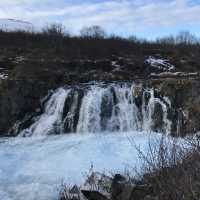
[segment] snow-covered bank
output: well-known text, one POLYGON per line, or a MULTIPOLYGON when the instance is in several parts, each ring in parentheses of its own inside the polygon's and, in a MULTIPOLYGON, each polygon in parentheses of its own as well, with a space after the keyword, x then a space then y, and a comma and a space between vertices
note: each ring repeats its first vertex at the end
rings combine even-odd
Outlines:
POLYGON ((26 138, 0 139, 0 199, 5 200, 24 200, 28 198, 30 200, 52 200, 57 199, 59 185, 61 184, 62 180, 70 184, 81 184, 84 180, 84 174, 88 171, 92 163, 96 171, 100 172, 104 171, 109 172, 123 172, 127 166, 140 166, 136 149, 133 146, 130 141, 130 138, 145 151, 148 147, 148 141, 161 136, 158 134, 152 134, 146 133, 132 132, 130 133, 96 134, 76 134, 26 138))

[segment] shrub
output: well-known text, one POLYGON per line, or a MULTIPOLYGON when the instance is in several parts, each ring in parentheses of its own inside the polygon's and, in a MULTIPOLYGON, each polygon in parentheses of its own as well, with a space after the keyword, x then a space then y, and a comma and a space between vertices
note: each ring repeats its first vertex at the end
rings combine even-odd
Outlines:
POLYGON ((138 148, 137 148, 141 158, 143 162, 143 170, 141 176, 142 183, 150 186, 153 188, 153 192, 151 195, 160 200, 198 200, 200 197, 200 140, 198 136, 195 136, 194 138, 187 141, 185 145, 181 145, 174 141, 170 144, 169 140, 163 137, 159 143, 159 145, 151 144, 149 146, 149 151, 146 155, 138 148))

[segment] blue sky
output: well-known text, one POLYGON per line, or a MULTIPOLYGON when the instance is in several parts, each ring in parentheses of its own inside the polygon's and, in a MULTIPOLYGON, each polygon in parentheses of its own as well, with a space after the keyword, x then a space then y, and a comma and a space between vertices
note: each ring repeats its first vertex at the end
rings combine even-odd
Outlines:
POLYGON ((100 25, 109 33, 113 33, 125 36, 136 35, 141 37, 152 38, 176 33, 182 30, 188 30, 196 35, 200 36, 200 0, 0 0, 0 18, 13 18, 32 22, 37 28, 55 22, 64 24, 69 31, 75 34, 78 34, 80 29, 85 26, 96 25, 100 25))

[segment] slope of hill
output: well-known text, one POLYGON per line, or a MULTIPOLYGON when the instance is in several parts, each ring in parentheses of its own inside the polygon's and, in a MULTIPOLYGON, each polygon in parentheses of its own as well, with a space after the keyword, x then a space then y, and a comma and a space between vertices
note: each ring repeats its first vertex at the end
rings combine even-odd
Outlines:
MULTIPOLYGON (((200 100, 199 96, 200 90, 200 48, 199 44, 165 44, 141 42, 135 42, 120 38, 111 37, 109 38, 97 38, 79 37, 66 35, 47 29, 47 32, 0 32, 0 120, 0 132, 8 135, 16 135, 16 125, 19 121, 22 124, 21 129, 29 127, 35 117, 44 111, 40 100, 47 95, 49 90, 64 86, 76 86, 81 84, 95 81, 108 83, 117 82, 119 83, 124 81, 141 83, 143 92, 145 88, 154 88, 156 97, 160 98, 169 97, 166 101, 170 100, 168 116, 172 122, 171 129, 171 133, 175 135, 193 133, 200 131, 200 100)), ((157 127, 162 125, 162 111, 161 107, 157 106, 156 114, 152 117, 157 119, 157 127)), ((142 99, 143 95, 138 95, 138 105, 141 106, 142 99)))

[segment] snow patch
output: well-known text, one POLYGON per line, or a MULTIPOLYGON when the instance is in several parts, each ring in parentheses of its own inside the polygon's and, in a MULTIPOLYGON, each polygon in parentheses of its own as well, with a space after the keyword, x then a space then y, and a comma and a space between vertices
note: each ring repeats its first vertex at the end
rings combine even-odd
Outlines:
POLYGON ((16 60, 13 62, 17 64, 22 62, 26 60, 28 60, 23 56, 18 56, 14 59, 16 60))
POLYGON ((149 56, 146 60, 145 62, 147 63, 152 67, 156 68, 160 70, 170 71, 175 69, 175 66, 171 64, 170 64, 168 59, 154 58, 156 57, 149 56))
POLYGON ((117 61, 112 61, 111 63, 112 67, 113 67, 115 68, 111 71, 115 72, 116 70, 116 72, 121 70, 122 66, 118 64, 117 65, 117 61))
POLYGON ((119 63, 118 65, 117 62, 117 61, 113 61, 112 60, 111 65, 115 67, 120 67, 119 63))
POLYGON ((8 78, 8 74, 2 73, 0 73, 0 81, 1 79, 4 80, 8 78))
POLYGON ((195 77, 199 76, 199 73, 197 72, 193 72, 189 73, 185 72, 173 72, 175 73, 169 72, 163 72, 158 74, 154 73, 152 73, 151 72, 150 77, 195 77))

